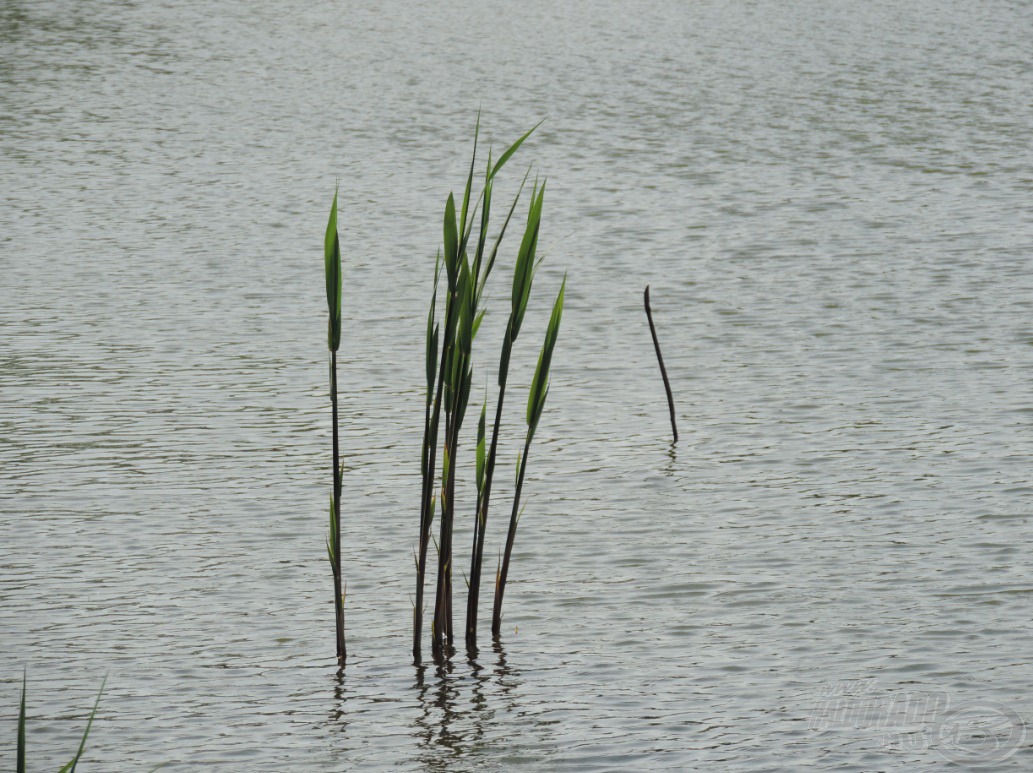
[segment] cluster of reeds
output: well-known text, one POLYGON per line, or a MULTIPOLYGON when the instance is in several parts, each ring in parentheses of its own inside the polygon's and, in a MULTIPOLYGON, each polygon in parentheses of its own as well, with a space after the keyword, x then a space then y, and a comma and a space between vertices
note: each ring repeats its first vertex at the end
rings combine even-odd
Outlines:
MULTIPOLYGON (((417 579, 414 608, 413 654, 417 662, 421 660, 426 577, 434 518, 438 515, 437 578, 431 637, 435 660, 448 656, 453 649, 453 541, 456 507, 455 495, 459 445, 473 380, 473 344, 485 312, 485 290, 507 230, 531 172, 526 173, 497 235, 489 246, 494 183, 497 175, 537 127, 530 129, 495 160, 489 150, 480 194, 472 201, 479 129, 478 119, 470 167, 458 216, 454 194, 450 193, 445 206, 442 248, 437 252, 426 332, 426 379, 425 422, 421 462, 422 484, 418 545, 415 557, 417 579), (445 275, 443 326, 436 315, 442 268, 445 275), (437 467, 439 447, 441 456, 440 480, 437 467), (473 241, 475 223, 479 228, 473 241)), ((515 259, 509 315, 500 355, 497 402, 490 445, 486 436, 487 397, 482 405, 477 430, 475 481, 477 494, 473 522, 473 537, 465 634, 468 647, 475 649, 485 538, 510 361, 527 309, 539 260, 537 252, 545 185, 534 182, 523 234, 515 259)), ((345 665, 344 588, 341 565, 341 500, 343 471, 339 453, 337 359, 341 336, 342 276, 340 242, 337 229, 337 195, 335 191, 324 243, 332 420, 332 487, 327 548, 333 579, 338 664, 345 665)), ((499 636, 502 604, 520 512, 520 502, 530 446, 548 395, 549 372, 562 314, 565 278, 555 302, 528 399, 524 447, 517 460, 517 481, 507 537, 497 571, 492 630, 495 637, 499 636)))
MULTIPOLYGON (((453 609, 453 541, 456 507, 455 495, 459 444, 473 380, 472 346, 485 313, 484 292, 509 224, 528 180, 526 174, 489 251, 488 242, 495 177, 536 127, 530 129, 494 161, 489 149, 481 193, 471 205, 480 124, 478 119, 470 167, 457 220, 454 195, 450 192, 445 206, 442 250, 438 253, 426 333, 426 374, 425 427, 421 460, 422 486, 418 546, 416 554, 417 581, 414 608, 413 653, 416 662, 421 660, 425 579, 434 518, 439 518, 436 593, 431 631, 432 651, 436 661, 448 656, 454 648, 453 609), (446 283, 443 330, 436 316, 440 273, 444 266, 446 283), (441 448, 440 487, 437 466, 442 408, 445 420, 441 448), (480 224, 476 240, 471 242, 475 223, 480 224)), ((486 529, 511 352, 520 333, 538 263, 537 250, 545 185, 534 183, 522 238, 515 261, 509 317, 501 348, 495 421, 489 447, 486 437, 487 401, 482 405, 477 430, 475 478, 477 490, 465 634, 468 647, 476 649, 478 610, 486 529)), ((520 499, 528 451, 548 394, 549 369, 562 314, 563 292, 562 286, 553 310, 529 398, 524 449, 518 460, 517 484, 505 551, 497 576, 492 632, 497 638, 501 620, 501 606, 519 514, 520 499)))

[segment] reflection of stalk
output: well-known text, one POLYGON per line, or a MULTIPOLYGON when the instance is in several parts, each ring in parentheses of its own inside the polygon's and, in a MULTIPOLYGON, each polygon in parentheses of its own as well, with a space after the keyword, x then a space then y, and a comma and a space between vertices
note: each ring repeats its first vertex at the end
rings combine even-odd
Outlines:
POLYGON ((332 446, 333 486, 330 504, 330 533, 326 543, 333 576, 337 660, 342 667, 346 662, 346 652, 344 626, 344 603, 341 561, 340 520, 340 503, 343 485, 339 449, 337 371, 337 352, 339 348, 341 335, 342 279, 340 244, 337 227, 337 191, 334 197, 325 237, 325 267, 327 296, 329 311, 328 336, 328 346, 330 350, 330 393, 332 408, 332 446))
POLYGON ((494 638, 499 639, 501 629, 502 605, 516 532, 520 514, 520 504, 530 445, 543 412, 549 389, 549 371, 561 320, 566 279, 565 278, 553 307, 546 335, 530 391, 526 416, 527 430, 523 452, 518 461, 518 471, 512 511, 506 543, 496 583, 492 625, 492 634, 494 638))
POLYGON ((649 287, 647 284, 644 294, 644 304, 652 338, 666 392, 672 427, 674 444, 678 441, 678 433, 676 425, 675 410, 672 392, 665 366, 663 360, 657 335, 652 316, 650 305, 649 287))

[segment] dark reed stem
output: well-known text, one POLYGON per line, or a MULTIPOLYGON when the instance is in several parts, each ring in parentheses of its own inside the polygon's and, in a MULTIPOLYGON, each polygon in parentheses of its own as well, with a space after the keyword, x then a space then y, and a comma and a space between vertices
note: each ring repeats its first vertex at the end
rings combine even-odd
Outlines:
POLYGON ((333 502, 336 527, 333 536, 333 550, 334 560, 332 569, 335 598, 334 602, 336 629, 337 659, 340 665, 344 666, 347 654, 345 640, 341 556, 341 529, 340 506, 343 484, 340 463, 338 417, 337 363, 336 351, 332 349, 330 371, 332 414, 333 471, 333 502))
POLYGON ((427 559, 431 529, 431 512, 435 475, 437 443, 448 350, 450 342, 447 332, 451 326, 451 316, 454 312, 454 305, 449 294, 446 304, 446 334, 443 340, 430 425, 425 434, 425 452, 428 456, 424 475, 421 508, 421 526, 414 629, 413 656, 415 661, 419 664, 422 654, 422 629, 424 593, 427 559))
POLYGON ((424 583, 429 533, 429 499, 430 493, 427 476, 430 454, 429 446, 431 433, 431 412, 433 400, 431 389, 428 390, 425 413, 425 427, 421 465, 422 482, 420 528, 418 542, 417 573, 417 583, 414 606, 413 645, 412 654, 416 664, 420 664, 422 653, 421 641, 424 583))
POLYGON ((26 769, 26 737, 25 733, 26 721, 26 698, 27 676, 27 666, 23 672, 23 686, 19 713, 17 737, 16 762, 16 769, 17 773, 25 773, 26 769))
MULTIPOLYGON (((442 483, 441 503, 439 523, 437 592, 435 606, 432 641, 432 654, 439 663, 445 656, 446 643, 450 646, 452 641, 451 620, 451 583, 452 563, 451 536, 454 511, 454 487, 457 462, 456 453, 460 418, 458 414, 461 394, 461 384, 457 381, 450 384, 450 394, 442 402, 445 408, 445 427, 444 452, 447 457, 448 468, 442 483)), ((446 334, 443 346, 440 379, 443 385, 451 359, 464 356, 457 350, 453 327, 446 324, 446 334)), ((461 300, 453 287, 446 315, 453 326, 458 326, 461 300)), ((464 364, 460 362, 457 371, 462 374, 464 364)))
MULTIPOLYGON (((446 515, 448 490, 443 480, 441 493, 439 522, 441 531, 438 543, 438 574, 432 632, 432 650, 435 660, 440 659, 443 648, 442 616, 437 609, 443 592, 444 570, 444 554, 443 535, 446 515)), ((432 492, 435 479, 435 460, 437 440, 437 429, 440 419, 446 365, 451 344, 447 335, 442 350, 442 361, 435 401, 434 432, 433 444, 428 472, 428 485, 432 492)), ((445 446, 444 450, 450 471, 454 464, 448 444, 451 427, 450 411, 446 408, 445 446)), ((430 534, 431 523, 427 522, 427 536, 422 551, 426 552, 430 534)), ((454 304, 450 302, 447 314, 453 313, 454 304)))
POLYGON ((499 394, 490 447, 485 467, 484 482, 478 505, 471 564, 470 581, 467 608, 466 642, 468 649, 476 649, 476 639, 478 623, 477 615, 478 609, 487 521, 494 470, 508 374, 508 367, 512 346, 511 329, 508 325, 500 361, 499 384, 499 394))
POLYGON ((434 653, 436 658, 442 658, 451 653, 454 642, 452 596, 453 550, 453 537, 455 502, 455 482, 459 435, 463 416, 462 395, 462 380, 465 376, 468 355, 458 350, 454 355, 460 357, 457 369, 459 380, 452 387, 452 403, 446 414, 446 433, 445 446, 449 461, 448 472, 443 484, 442 507, 439 542, 439 577, 435 621, 434 653))
POLYGON ((521 496, 529 449, 533 436, 533 429, 529 429, 526 437, 523 454, 521 458, 507 538, 495 591, 492 625, 492 635, 495 640, 500 639, 503 599, 519 516, 521 496))
POLYGON ((647 285, 645 289, 644 298, 644 304, 647 317, 666 393, 668 403, 673 434, 673 441, 675 444, 678 440, 678 434, 673 396, 663 359, 655 327, 652 316, 650 305, 649 286, 647 285))

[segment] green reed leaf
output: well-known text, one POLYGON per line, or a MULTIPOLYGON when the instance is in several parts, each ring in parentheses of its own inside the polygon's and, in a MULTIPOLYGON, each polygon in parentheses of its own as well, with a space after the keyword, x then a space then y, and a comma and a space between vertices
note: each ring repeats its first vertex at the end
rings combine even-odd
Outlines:
POLYGON ((497 237, 485 268, 478 288, 477 299, 479 305, 488 277, 494 265, 500 245, 524 188, 530 172, 532 168, 528 167, 520 186, 501 229, 497 237))
POLYGON ((486 457, 486 441, 485 437, 486 423, 486 398, 485 398, 479 420, 477 431, 476 462, 476 482, 477 492, 479 496, 483 488, 486 457))
POLYGON ((469 203, 472 187, 473 173, 475 164, 479 134, 480 111, 478 111, 475 129, 474 143, 469 172, 465 188, 461 213, 459 233, 465 233, 466 227, 469 203))
POLYGON ((105 687, 107 676, 105 676, 96 699, 85 730, 82 737, 79 748, 74 758, 61 769, 58 773, 74 773, 78 763, 85 749, 86 744, 99 704, 100 699, 105 687))
POLYGON ((491 173, 493 179, 527 138, 545 121, 544 117, 542 120, 528 131, 504 152, 496 163, 491 173))
POLYGON ((454 194, 450 193, 447 200, 444 216, 443 230, 444 252, 444 258, 448 281, 450 289, 454 289, 457 278, 459 258, 459 242, 456 221, 454 194))
POLYGON ((324 253, 327 297, 329 314, 328 335, 328 345, 331 351, 337 351, 340 345, 341 327, 342 293, 343 285, 340 244, 337 225, 338 191, 336 188, 324 240, 324 253))
POLYGON ((426 374, 428 391, 426 400, 430 401, 434 385, 438 359, 438 334, 439 328, 435 321, 436 307, 436 302, 441 263, 441 255, 439 250, 436 257, 433 292, 428 314, 426 344, 426 374))
POLYGON ((477 315, 474 321, 472 335, 475 340, 476 336, 486 312, 486 309, 482 309, 477 315))
POLYGON ((536 185, 532 193, 532 200, 529 210, 524 236, 522 240, 514 271, 512 298, 513 340, 515 340, 519 333, 530 295, 534 276, 535 262, 545 188, 544 182, 539 190, 536 185))
POLYGON ((545 339, 533 379, 528 401, 526 421, 529 427, 535 429, 541 417, 548 391, 550 367, 561 321, 565 291, 566 276, 565 275, 555 302, 548 326, 545 339))
POLYGON ((337 542, 337 527, 335 503, 333 493, 331 493, 329 499, 329 528, 330 532, 328 540, 328 550, 331 564, 336 570, 336 562, 333 547, 337 542))
POLYGON ((459 320, 456 337, 458 349, 464 354, 469 354, 472 348, 473 328, 476 315, 475 302, 475 283, 468 262, 463 259, 460 266, 460 274, 457 287, 457 297, 460 304, 459 311, 459 320))

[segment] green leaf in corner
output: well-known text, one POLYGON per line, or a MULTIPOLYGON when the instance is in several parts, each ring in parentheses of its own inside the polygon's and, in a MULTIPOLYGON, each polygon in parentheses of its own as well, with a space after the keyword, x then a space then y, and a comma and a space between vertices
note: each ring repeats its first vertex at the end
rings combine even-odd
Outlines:
POLYGON ((77 765, 85 749, 86 742, 92 727, 92 723, 95 717, 99 702, 106 683, 107 676, 105 676, 99 691, 85 730, 82 737, 79 748, 74 758, 61 769, 58 773, 74 773, 77 765))

